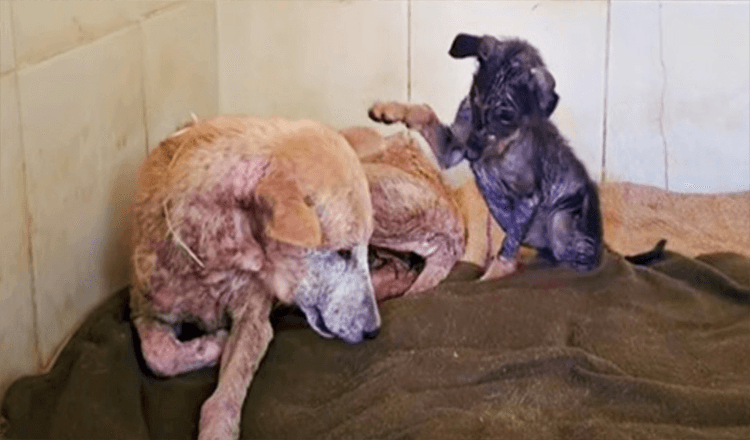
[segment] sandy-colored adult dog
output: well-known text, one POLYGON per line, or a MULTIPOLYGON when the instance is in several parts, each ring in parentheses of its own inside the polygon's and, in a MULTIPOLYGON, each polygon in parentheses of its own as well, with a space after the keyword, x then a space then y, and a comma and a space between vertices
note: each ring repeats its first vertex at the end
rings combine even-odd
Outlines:
POLYGON ((202 407, 199 428, 200 439, 238 438, 242 406, 250 381, 273 335, 268 316, 275 301, 299 305, 313 329, 325 337, 339 337, 352 344, 375 335, 381 325, 367 264, 367 244, 373 230, 372 207, 366 177, 359 161, 342 134, 314 122, 227 117, 193 123, 165 140, 150 154, 140 171, 134 208, 133 287, 131 293, 132 318, 140 337, 142 354, 149 368, 157 375, 170 376, 221 362, 217 389, 202 407))
POLYGON ((400 296, 420 293, 433 287, 443 280, 465 251, 466 235, 465 219, 438 170, 421 150, 416 140, 404 132, 384 137, 375 129, 364 127, 351 127, 342 131, 362 161, 370 189, 373 207, 374 231, 370 241, 369 259, 372 280, 378 301, 400 296))

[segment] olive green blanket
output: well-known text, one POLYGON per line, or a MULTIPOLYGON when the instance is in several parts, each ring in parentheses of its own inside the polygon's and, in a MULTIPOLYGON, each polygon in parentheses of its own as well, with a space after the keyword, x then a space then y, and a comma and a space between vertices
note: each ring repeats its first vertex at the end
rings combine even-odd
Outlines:
MULTIPOLYGON (((243 411, 242 438, 514 439, 623 439, 750 438, 750 259, 734 254, 711 254, 692 259, 668 252, 665 258, 646 267, 637 267, 610 253, 600 270, 582 275, 566 269, 534 266, 509 279, 477 283, 475 266, 461 264, 431 294, 388 301, 381 306, 383 326, 379 337, 356 346, 321 338, 290 314, 275 313, 276 335, 250 389, 243 411)), ((138 340, 128 320, 127 291, 118 292, 92 313, 64 350, 48 374, 18 379, 1 402, 7 438, 181 439, 195 437, 200 406, 214 388, 217 369, 208 369, 169 379, 157 379, 148 374, 138 354, 138 340)))

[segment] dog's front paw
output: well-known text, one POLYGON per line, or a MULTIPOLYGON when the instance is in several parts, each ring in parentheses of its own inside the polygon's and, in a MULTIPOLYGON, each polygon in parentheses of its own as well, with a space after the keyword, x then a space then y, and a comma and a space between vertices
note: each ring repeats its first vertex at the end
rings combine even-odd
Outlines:
POLYGON ((518 271, 519 269, 519 264, 517 260, 507 260, 499 257, 494 259, 480 279, 480 281, 484 281, 506 277, 518 271))
POLYGON ((240 408, 235 408, 236 405, 227 401, 222 394, 215 394, 205 401, 201 409, 198 440, 238 440, 239 434, 240 408))

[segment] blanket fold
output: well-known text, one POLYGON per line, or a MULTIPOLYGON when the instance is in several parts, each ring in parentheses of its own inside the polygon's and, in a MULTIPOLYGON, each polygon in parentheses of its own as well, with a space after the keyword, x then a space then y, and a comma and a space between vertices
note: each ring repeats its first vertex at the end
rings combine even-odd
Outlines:
MULTIPOLYGON (((515 277, 479 283, 477 267, 460 263, 443 283, 424 296, 398 298, 381 304, 382 328, 378 338, 355 346, 321 338, 303 325, 283 325, 284 315, 276 316, 276 335, 245 400, 241 430, 243 438, 306 439, 367 438, 461 439, 468 438, 571 439, 575 438, 704 439, 747 439, 750 431, 750 259, 730 252, 690 258, 667 251, 664 258, 646 267, 633 266, 618 255, 607 253, 601 268, 589 273, 531 265, 515 277)), ((216 369, 204 369, 167 380, 149 375, 139 354, 138 339, 129 321, 126 291, 120 291, 94 311, 69 342, 48 374, 19 379, 8 389, 1 408, 8 438, 195 438, 200 405, 215 387, 216 369)))

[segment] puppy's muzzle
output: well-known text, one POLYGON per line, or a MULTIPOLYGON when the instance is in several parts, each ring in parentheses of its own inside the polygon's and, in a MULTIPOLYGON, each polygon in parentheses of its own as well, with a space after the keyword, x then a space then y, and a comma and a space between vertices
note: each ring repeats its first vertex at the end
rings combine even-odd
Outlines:
POLYGON ((498 141, 497 135, 483 131, 479 131, 477 132, 472 132, 467 142, 465 153, 465 158, 471 162, 475 161, 481 157, 485 149, 488 147, 494 146, 498 141))

